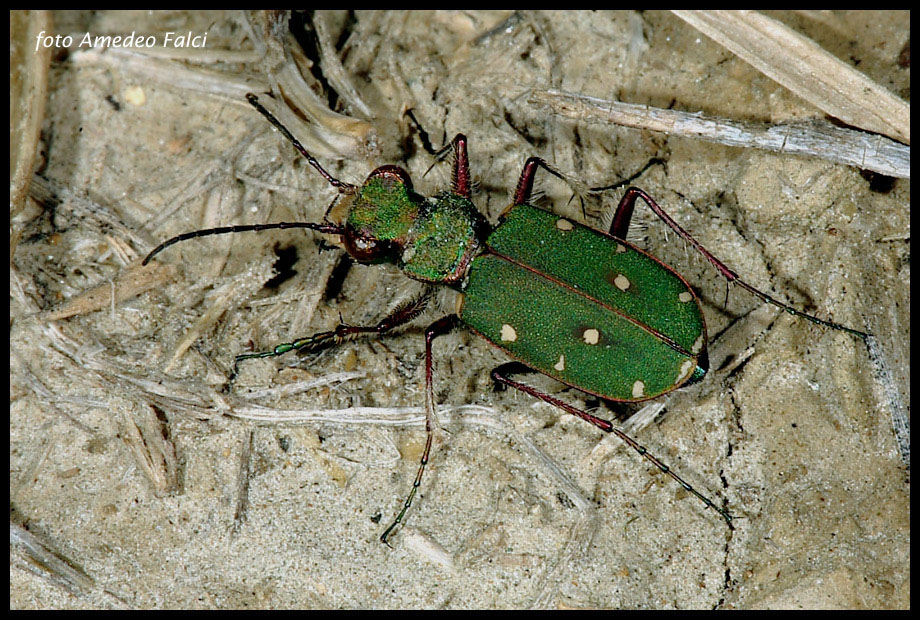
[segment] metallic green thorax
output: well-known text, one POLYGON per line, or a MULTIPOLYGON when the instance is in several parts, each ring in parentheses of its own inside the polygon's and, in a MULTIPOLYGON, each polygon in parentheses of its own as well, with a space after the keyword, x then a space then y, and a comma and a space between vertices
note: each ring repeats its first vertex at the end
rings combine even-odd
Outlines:
POLYGON ((427 282, 455 283, 464 276, 470 261, 478 251, 488 228, 487 222, 468 199, 448 191, 431 198, 426 198, 414 192, 409 186, 392 177, 370 177, 358 193, 348 216, 347 226, 379 241, 390 242, 397 248, 397 255, 390 257, 405 274, 414 279, 427 282))
POLYGON ((425 201, 409 234, 409 242, 398 264, 405 273, 415 279, 430 282, 455 282, 463 277, 471 260, 479 251, 482 237, 488 228, 486 221, 470 201, 456 194, 445 192, 425 201))
POLYGON ((649 399, 676 388, 701 372, 696 360, 705 346, 705 327, 697 296, 682 278, 658 260, 627 243, 555 215, 527 205, 515 205, 487 240, 484 253, 473 260, 460 317, 469 327, 528 366, 579 389, 613 400, 632 401, 649 399))

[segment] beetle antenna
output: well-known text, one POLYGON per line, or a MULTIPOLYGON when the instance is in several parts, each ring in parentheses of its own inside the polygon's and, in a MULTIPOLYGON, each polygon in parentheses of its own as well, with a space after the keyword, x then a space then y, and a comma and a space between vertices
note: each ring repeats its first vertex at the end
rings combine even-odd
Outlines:
POLYGON ((142 265, 146 265, 152 258, 166 248, 174 244, 185 240, 212 235, 279 229, 310 229, 326 234, 341 235, 344 231, 344 227, 332 224, 319 224, 299 222, 280 222, 276 223, 247 225, 238 225, 197 230, 178 235, 165 241, 152 250, 142 261, 142 265))
POLYGON ((312 156, 283 124, 271 113, 266 108, 260 104, 256 95, 252 93, 247 93, 246 97, 250 104, 258 111, 281 132, 319 173, 326 181, 336 188, 342 193, 353 191, 356 187, 349 183, 337 179, 327 172, 317 160, 312 156))

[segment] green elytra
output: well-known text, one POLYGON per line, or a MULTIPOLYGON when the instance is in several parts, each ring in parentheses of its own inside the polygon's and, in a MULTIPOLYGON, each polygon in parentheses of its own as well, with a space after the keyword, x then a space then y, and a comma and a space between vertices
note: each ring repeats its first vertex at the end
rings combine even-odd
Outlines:
MULTIPOLYGON (((732 525, 729 512, 692 487, 661 461, 611 423, 510 377, 523 371, 538 371, 580 390, 612 401, 637 402, 660 396, 683 385, 701 380, 708 370, 706 329, 699 300, 691 286, 669 266, 625 241, 636 200, 640 197, 659 218, 708 260, 727 279, 769 303, 815 323, 867 339, 868 334, 800 312, 743 281, 683 229, 645 192, 635 187, 627 189, 616 210, 609 233, 598 231, 529 205, 537 168, 562 176, 538 157, 526 161, 511 203, 493 228, 472 203, 466 137, 459 133, 449 145, 455 153, 451 190, 427 198, 415 192, 408 172, 395 165, 375 169, 360 188, 332 177, 251 93, 247 100, 288 138, 313 167, 340 192, 340 200, 327 212, 324 223, 290 222, 222 227, 189 232, 169 239, 149 253, 144 264, 169 245, 192 238, 226 233, 301 228, 336 236, 353 259, 363 263, 392 262, 409 277, 429 284, 450 286, 463 294, 459 312, 434 321, 426 330, 426 446, 411 490, 395 520, 380 537, 384 543, 404 519, 418 490, 430 455, 436 422, 432 370, 432 342, 462 324, 517 360, 490 373, 495 383, 525 392, 613 433, 732 525)), ((383 335, 414 320, 427 308, 430 292, 402 305, 374 326, 343 325, 263 351, 236 356, 234 367, 242 360, 277 356, 293 350, 313 351, 334 346, 363 335, 383 335)))
POLYGON ((693 378, 700 379, 706 371, 705 360, 705 327, 699 302, 691 287, 677 274, 656 259, 621 240, 614 241, 604 234, 523 203, 512 207, 487 239, 485 251, 473 261, 459 318, 466 325, 525 365, 588 393, 616 401, 640 401, 663 395, 693 378))

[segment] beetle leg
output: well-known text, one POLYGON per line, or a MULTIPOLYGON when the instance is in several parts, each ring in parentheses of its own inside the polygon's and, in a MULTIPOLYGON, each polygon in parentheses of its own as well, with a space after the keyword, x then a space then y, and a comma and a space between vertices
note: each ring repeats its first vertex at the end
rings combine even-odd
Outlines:
POLYGON ((454 138, 451 143, 455 153, 451 187, 453 192, 467 199, 471 199, 471 179, 467 148, 467 137, 463 134, 457 134, 454 138))
POLYGON ((724 509, 719 507, 711 500, 699 492, 670 469, 671 468, 653 455, 643 446, 627 435, 609 421, 598 417, 591 414, 528 385, 515 381, 508 376, 514 371, 506 364, 493 370, 491 374, 493 380, 528 394, 589 422, 606 432, 613 433, 642 456, 648 460, 661 471, 671 477, 687 491, 697 497, 708 507, 718 512, 732 530, 731 515, 724 509))
POLYGON ((426 346, 425 371, 426 391, 426 431, 427 435, 426 444, 412 488, 402 508, 393 522, 380 537, 381 541, 389 545, 388 538, 394 529, 400 524, 409 508, 417 492, 428 461, 433 441, 434 430, 437 426, 437 421, 435 417, 432 364, 432 344, 434 339, 450 332, 459 324, 459 315, 449 315, 440 319, 428 327, 425 334, 426 346))
POLYGON ((467 137, 463 134, 457 134, 450 143, 434 154, 435 160, 425 173, 426 176, 449 152, 453 151, 454 155, 451 186, 452 192, 469 200, 471 199, 471 178, 467 148, 467 137))
POLYGON ((630 187, 626 191, 616 210, 610 231, 611 235, 621 239, 625 239, 633 213, 636 200, 640 197, 657 216, 712 264, 729 283, 737 284, 763 301, 776 306, 789 313, 826 327, 847 332, 864 340, 868 339, 868 334, 817 317, 798 310, 774 298, 744 281, 739 276, 713 255, 676 222, 644 191, 635 187, 630 187))
POLYGON ((407 323, 419 316, 425 309, 431 297, 430 291, 426 291, 420 296, 405 304, 400 305, 395 311, 374 326, 352 326, 340 324, 333 330, 318 333, 290 342, 277 345, 272 350, 238 355, 235 359, 233 371, 233 375, 237 375, 237 366, 242 360, 278 356, 294 350, 316 351, 338 345, 364 334, 372 334, 381 335, 407 323))
POLYGON ((521 204, 528 204, 532 194, 535 175, 538 168, 542 168, 554 176, 563 180, 566 180, 565 176, 547 164, 542 158, 536 157, 530 157, 526 161, 517 185, 513 200, 511 207, 521 204))
POLYGON ((502 376, 506 376, 533 373, 539 372, 517 361, 512 361, 502 365, 492 370, 493 384, 496 391, 503 391, 508 387, 506 383, 494 379, 496 372, 502 376))

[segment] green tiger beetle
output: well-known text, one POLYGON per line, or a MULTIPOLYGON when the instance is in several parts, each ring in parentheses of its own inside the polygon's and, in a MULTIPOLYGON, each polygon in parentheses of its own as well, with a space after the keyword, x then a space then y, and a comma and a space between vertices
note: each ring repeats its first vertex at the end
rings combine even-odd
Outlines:
MULTIPOLYGON (((660 219, 705 258, 726 279, 768 303, 820 325, 866 339, 868 334, 801 312, 743 281, 672 219, 645 191, 631 186, 619 202, 609 232, 603 232, 529 205, 538 168, 563 179, 562 175, 537 156, 527 159, 511 202, 493 227, 473 204, 466 137, 459 133, 450 144, 454 153, 451 189, 427 198, 415 192, 409 174, 400 166, 386 165, 373 170, 361 187, 334 178, 251 93, 246 99, 279 130, 339 194, 321 223, 289 222, 221 227, 189 232, 164 241, 144 259, 144 265, 166 247, 183 240, 226 233, 301 228, 339 237, 347 253, 360 263, 395 263, 408 277, 430 285, 443 284, 462 293, 457 311, 436 321, 425 329, 426 444, 412 487, 396 518, 380 537, 384 543, 403 520, 419 488, 430 455, 436 423, 432 368, 433 340, 462 325, 515 359, 491 371, 495 385, 514 388, 570 413, 617 437, 721 516, 732 529, 731 513, 702 494, 612 423, 512 378, 526 372, 540 372, 580 391, 608 401, 634 403, 652 399, 701 380, 708 372, 707 333, 699 298, 687 281, 669 266, 625 240, 637 199, 641 198, 660 219)), ((267 351, 237 355, 234 366, 243 360, 278 356, 293 350, 310 351, 333 347, 364 334, 381 336, 419 317, 431 298, 427 291, 370 327, 339 324, 337 328, 279 345, 267 351)))

